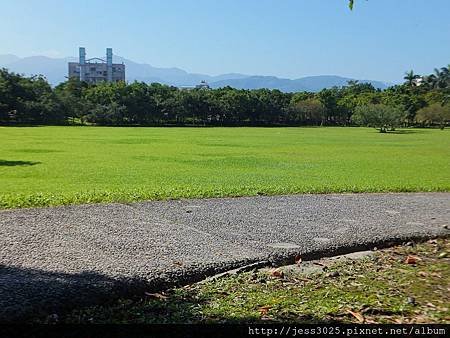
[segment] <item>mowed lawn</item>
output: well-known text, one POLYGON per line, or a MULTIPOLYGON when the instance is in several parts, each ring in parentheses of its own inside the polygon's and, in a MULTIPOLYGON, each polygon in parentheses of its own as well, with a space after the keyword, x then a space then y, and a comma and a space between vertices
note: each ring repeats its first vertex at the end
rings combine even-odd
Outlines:
POLYGON ((94 127, 0 127, 0 208, 28 207, 93 202, 152 200, 156 199, 303 193, 354 192, 450 191, 450 130, 415 129, 401 130, 395 133, 381 134, 371 128, 118 128, 94 127))

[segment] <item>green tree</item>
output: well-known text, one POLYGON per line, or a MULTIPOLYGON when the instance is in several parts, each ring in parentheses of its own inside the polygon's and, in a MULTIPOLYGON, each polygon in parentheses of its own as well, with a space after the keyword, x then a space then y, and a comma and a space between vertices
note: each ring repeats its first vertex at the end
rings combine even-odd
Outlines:
POLYGON ((409 70, 411 71, 405 73, 404 80, 406 80, 406 84, 411 87, 415 86, 416 82, 414 81, 419 78, 420 78, 420 76, 416 74, 414 74, 413 70, 409 70))
POLYGON ((313 98, 307 98, 307 99, 299 101, 294 102, 291 106, 289 110, 290 114, 290 119, 305 124, 313 124, 317 125, 322 124, 326 116, 326 108, 320 100, 313 98))
POLYGON ((62 83, 55 87, 54 92, 59 101, 61 105, 61 109, 65 112, 67 119, 72 123, 79 120, 82 116, 88 112, 90 108, 90 103, 84 98, 83 92, 88 86, 87 82, 82 82, 78 79, 73 77, 66 81, 62 83))
POLYGON ((368 105, 358 106, 355 111, 355 113, 352 117, 352 121, 357 124, 363 126, 374 127, 378 129, 382 134, 389 130, 393 130, 397 127, 400 126, 404 118, 404 113, 399 109, 395 107, 389 106, 382 104, 370 104, 368 105))
POLYGON ((434 103, 429 106, 423 108, 418 111, 416 118, 417 122, 425 124, 438 124, 441 129, 444 129, 445 125, 450 121, 450 105, 443 105, 439 103, 434 103))
POLYGON ((112 103, 101 105, 103 104, 96 104, 87 114, 82 117, 83 122, 91 123, 99 125, 123 125, 125 120, 124 118, 124 114, 127 108, 115 102, 110 102, 112 103))
POLYGON ((56 96, 51 87, 43 76, 38 76, 26 77, 8 71, 5 69, 0 69, 0 121, 4 123, 54 124, 64 123, 65 117, 64 113, 56 96))

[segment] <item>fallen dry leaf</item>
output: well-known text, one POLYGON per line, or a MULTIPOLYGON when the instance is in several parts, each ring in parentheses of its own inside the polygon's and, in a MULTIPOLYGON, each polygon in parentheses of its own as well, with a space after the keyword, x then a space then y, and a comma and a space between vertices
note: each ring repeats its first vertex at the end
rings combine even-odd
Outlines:
POLYGON ((412 265, 416 264, 419 259, 418 257, 410 255, 408 255, 405 260, 404 262, 407 264, 411 264, 412 265))
POLYGON ((417 274, 422 277, 426 277, 429 275, 425 272, 421 271, 417 274))
POLYGON ((261 316, 263 316, 267 315, 269 311, 271 308, 271 306, 265 306, 261 307, 257 310, 259 311, 261 316))
POLYGON ((164 300, 168 299, 168 297, 160 293, 151 293, 145 292, 145 294, 146 296, 162 300, 164 300))
POLYGON ((283 278, 284 276, 284 272, 279 269, 274 269, 272 270, 271 270, 270 274, 272 277, 283 278))
POLYGON ((411 323, 430 323, 430 318, 429 318, 426 316, 420 315, 418 315, 413 318, 412 319, 411 323))
POLYGON ((363 323, 365 320, 364 316, 360 313, 351 311, 352 310, 348 310, 348 314, 349 313, 354 317, 361 323, 363 323))
POLYGON ((301 282, 305 283, 309 283, 311 280, 311 279, 304 277, 305 278, 298 277, 300 278, 295 278, 294 281, 298 283, 302 283, 301 282))

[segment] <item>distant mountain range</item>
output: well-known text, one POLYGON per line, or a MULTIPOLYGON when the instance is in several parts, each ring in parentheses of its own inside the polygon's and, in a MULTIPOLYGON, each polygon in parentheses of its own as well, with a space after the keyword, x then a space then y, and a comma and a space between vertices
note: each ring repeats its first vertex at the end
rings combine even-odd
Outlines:
MULTIPOLYGON (((128 82, 137 81, 141 81, 149 83, 154 82, 181 87, 186 86, 194 86, 200 83, 201 80, 207 81, 212 88, 218 88, 228 86, 240 89, 257 89, 261 88, 276 89, 286 92, 308 91, 315 92, 325 88, 329 88, 335 86, 342 86, 347 84, 347 82, 354 79, 331 75, 311 76, 293 80, 271 76, 258 76, 235 73, 225 74, 214 76, 202 74, 190 73, 178 68, 160 68, 154 67, 148 64, 141 64, 118 56, 114 56, 114 63, 124 63, 126 66, 126 78, 128 82)), ((67 62, 76 62, 77 58, 73 57, 63 58, 51 58, 44 56, 33 56, 21 58, 11 54, 0 55, 0 66, 15 72, 27 75, 32 75, 39 74, 44 75, 51 84, 55 85, 66 80, 68 66, 67 62)), ((369 80, 360 80, 358 81, 370 83, 376 88, 384 89, 391 85, 385 82, 369 80)))

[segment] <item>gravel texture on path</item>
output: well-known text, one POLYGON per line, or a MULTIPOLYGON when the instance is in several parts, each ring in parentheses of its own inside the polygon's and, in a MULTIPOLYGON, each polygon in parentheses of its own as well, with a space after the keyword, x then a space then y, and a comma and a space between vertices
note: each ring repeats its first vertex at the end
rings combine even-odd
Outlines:
POLYGON ((268 262, 272 264, 290 264, 298 253, 305 259, 343 253, 406 240, 450 235, 450 193, 408 193, 404 194, 350 194, 306 195, 163 201, 126 204, 99 204, 30 209, 0 210, 0 321, 15 321, 38 315, 41 311, 57 313, 74 307, 114 300, 120 296, 128 296, 145 291, 152 291, 199 280, 217 273, 256 262, 268 262))

